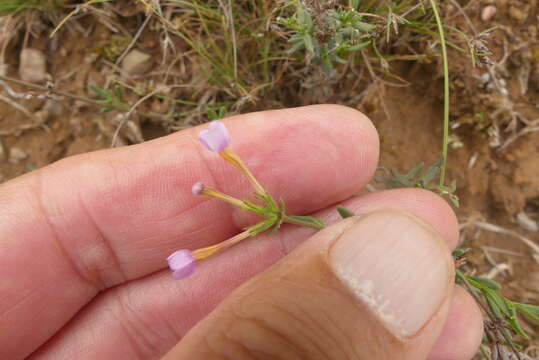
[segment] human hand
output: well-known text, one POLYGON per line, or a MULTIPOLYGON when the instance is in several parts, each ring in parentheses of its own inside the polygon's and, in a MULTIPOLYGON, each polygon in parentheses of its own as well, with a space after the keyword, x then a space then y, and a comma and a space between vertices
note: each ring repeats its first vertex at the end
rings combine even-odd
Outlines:
POLYGON ((330 223, 338 221, 334 205, 340 202, 358 214, 372 214, 342 221, 315 234, 315 230, 288 226, 275 235, 260 235, 200 264, 193 277, 175 282, 166 267, 166 257, 177 248, 198 248, 226 240, 253 219, 221 202, 193 196, 190 187, 200 179, 229 193, 245 195, 248 186, 239 174, 214 154, 202 150, 196 140, 197 129, 190 129, 139 145, 71 157, 0 185, 0 325, 0 359, 151 359, 161 357, 177 344, 165 359, 198 359, 221 358, 244 359, 471 359, 482 336, 480 312, 468 294, 454 284, 450 250, 457 244, 458 228, 454 213, 442 199, 422 189, 400 189, 352 197, 371 179, 378 162, 378 137, 370 121, 353 109, 326 105, 248 114, 225 120, 233 136, 233 146, 274 197, 284 199, 291 213, 312 213, 330 223), (378 298, 366 297, 369 288, 389 302, 382 308, 378 298), (260 273, 237 290, 232 291, 256 273, 260 273), (285 259, 260 274, 286 255, 285 259))

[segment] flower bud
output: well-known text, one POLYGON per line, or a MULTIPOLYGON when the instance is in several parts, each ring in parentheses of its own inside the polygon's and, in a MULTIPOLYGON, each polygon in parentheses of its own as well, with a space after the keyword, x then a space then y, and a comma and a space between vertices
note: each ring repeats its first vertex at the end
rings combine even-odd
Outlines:
POLYGON ((202 194, 204 190, 204 183, 200 182, 196 182, 192 187, 192 191, 193 195, 202 195, 202 194))

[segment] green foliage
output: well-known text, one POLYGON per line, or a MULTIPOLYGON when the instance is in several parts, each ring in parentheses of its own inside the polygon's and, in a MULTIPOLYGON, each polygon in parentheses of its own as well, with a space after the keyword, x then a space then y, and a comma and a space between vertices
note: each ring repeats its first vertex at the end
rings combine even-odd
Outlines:
POLYGON ((321 229, 325 227, 325 223, 321 220, 317 218, 309 216, 290 215, 285 218, 288 223, 296 224, 300 225, 307 226, 317 229, 321 229))
POLYGON ((291 45, 287 53, 292 54, 303 50, 307 52, 307 56, 329 68, 336 64, 343 64, 347 63, 348 54, 357 52, 370 45, 373 32, 377 26, 366 22, 363 15, 359 13, 357 7, 338 7, 334 9, 329 9, 319 16, 316 23, 313 19, 313 10, 308 8, 302 3, 298 1, 296 5, 296 10, 291 17, 278 19, 280 23, 293 33, 288 40, 291 45))
POLYGON ((129 106, 123 99, 122 89, 120 85, 116 84, 114 87, 114 92, 111 92, 102 88, 95 86, 90 86, 90 89, 96 93, 101 97, 100 101, 104 106, 101 110, 102 113, 109 112, 113 110, 128 110, 129 106))
POLYGON ((441 185, 433 181, 440 175, 443 162, 441 158, 439 160, 429 166, 425 170, 425 163, 421 162, 406 174, 402 174, 396 170, 390 169, 386 175, 380 175, 375 178, 378 181, 383 183, 389 188, 422 188, 435 191, 440 195, 448 198, 453 205, 457 207, 459 206, 459 199, 457 195, 455 195, 456 187, 456 180, 453 181, 450 186, 441 185))
POLYGON ((520 324, 518 315, 523 316, 539 325, 539 306, 528 304, 519 303, 508 299, 500 293, 501 285, 493 280, 464 274, 457 270, 457 282, 465 283, 471 286, 473 290, 480 294, 484 297, 490 311, 492 315, 500 325, 500 331, 502 331, 508 340, 512 340, 515 335, 519 335, 526 339, 529 338, 528 334, 524 331, 520 324))
POLYGON ((29 9, 41 9, 44 7, 39 3, 42 3, 38 0, 4 0, 0 2, 0 15, 6 15, 4 14, 14 13, 22 11, 29 9))
POLYGON ((218 108, 214 109, 212 108, 207 110, 207 116, 210 121, 221 119, 225 117, 226 117, 227 111, 227 107, 225 106, 221 106, 218 108))
POLYGON ((354 216, 355 214, 350 210, 343 206, 338 206, 336 207, 339 214, 343 219, 354 216))
MULTIPOLYGON (((539 325, 539 306, 521 303, 510 300, 500 293, 502 286, 494 280, 465 274, 456 269, 456 282, 465 285, 469 291, 482 296, 486 304, 483 309, 488 313, 490 320, 485 321, 485 335, 483 339, 484 344, 492 349, 501 346, 506 346, 515 353, 522 348, 519 344, 514 342, 514 337, 518 335, 525 339, 529 339, 529 336, 521 326, 519 317, 524 317, 533 322, 539 325)), ((461 249, 454 250, 453 255, 456 261, 459 261, 469 249, 461 249)), ((482 347, 481 352, 485 358, 490 358, 482 347)), ((495 358, 497 350, 492 352, 492 358, 495 358)))

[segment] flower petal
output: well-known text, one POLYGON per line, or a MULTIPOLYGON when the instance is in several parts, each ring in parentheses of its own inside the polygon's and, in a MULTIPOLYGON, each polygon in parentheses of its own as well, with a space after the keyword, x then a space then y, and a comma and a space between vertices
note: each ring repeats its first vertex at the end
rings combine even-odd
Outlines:
POLYGON ((177 280, 187 277, 194 273, 195 270, 196 260, 193 256, 191 251, 183 249, 177 251, 170 255, 167 259, 168 265, 172 272, 173 278, 177 280))
POLYGON ((227 148, 230 142, 230 136, 228 131, 225 125, 219 120, 215 120, 210 123, 207 129, 202 130, 199 134, 199 139, 205 147, 212 151, 217 152, 222 152, 226 148, 227 148))

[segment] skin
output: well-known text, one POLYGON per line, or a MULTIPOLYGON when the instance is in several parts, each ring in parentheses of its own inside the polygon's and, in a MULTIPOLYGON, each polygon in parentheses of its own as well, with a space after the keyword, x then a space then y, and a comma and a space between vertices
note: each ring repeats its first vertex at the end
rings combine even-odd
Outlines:
MULTIPOLYGON (((0 358, 18 359, 109 358, 149 359, 160 358, 239 285, 276 262, 315 232, 310 229, 286 226, 276 235, 265 235, 249 240, 201 264, 193 277, 178 282, 171 279, 165 260, 168 255, 179 248, 195 249, 220 242, 236 234, 253 221, 253 217, 216 200, 192 196, 191 185, 198 181, 239 197, 249 195, 249 184, 236 170, 200 145, 196 138, 201 128, 193 128, 138 145, 70 157, 0 185, 0 325, 0 358)), ((305 107, 240 115, 224 120, 232 135, 232 146, 274 197, 285 199, 289 213, 318 215, 330 223, 338 220, 334 205, 340 202, 360 214, 388 208, 410 212, 435 228, 452 249, 458 242, 458 227, 454 213, 444 200, 425 190, 402 189, 355 196, 370 180, 378 164, 379 142, 375 128, 365 116, 352 109, 329 104, 305 107)), ((466 293, 458 288, 451 302, 448 319, 429 359, 470 359, 476 349, 482 331, 480 311, 466 293)))

